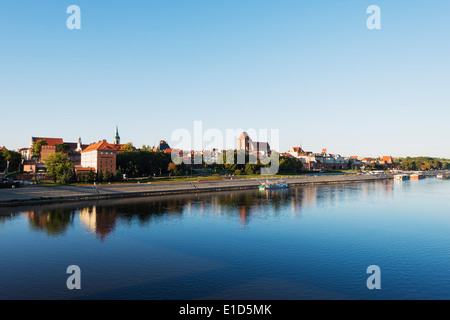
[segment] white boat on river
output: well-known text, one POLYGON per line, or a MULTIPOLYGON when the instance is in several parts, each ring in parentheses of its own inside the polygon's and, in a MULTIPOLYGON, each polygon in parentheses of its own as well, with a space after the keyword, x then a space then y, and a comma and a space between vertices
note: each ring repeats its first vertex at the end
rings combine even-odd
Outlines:
POLYGON ((269 182, 267 179, 265 183, 261 183, 259 187, 261 189, 259 190, 276 189, 289 188, 290 186, 287 182, 282 180, 277 182, 269 182))

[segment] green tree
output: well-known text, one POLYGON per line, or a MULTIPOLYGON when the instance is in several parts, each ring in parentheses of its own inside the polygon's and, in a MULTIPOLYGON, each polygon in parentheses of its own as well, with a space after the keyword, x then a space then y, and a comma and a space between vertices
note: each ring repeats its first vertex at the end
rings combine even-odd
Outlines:
POLYGON ((446 169, 449 163, 449 159, 426 157, 423 156, 419 157, 411 157, 403 158, 399 159, 399 167, 405 170, 427 170, 436 169, 434 170, 442 169, 446 169))
POLYGON ((114 175, 114 180, 117 181, 122 181, 123 179, 123 174, 121 170, 119 168, 116 172, 115 177, 114 175))
POLYGON ((93 182, 95 179, 95 172, 92 170, 90 170, 87 176, 87 182, 93 182))
POLYGON ((185 162, 181 162, 181 163, 176 165, 177 169, 177 174, 184 172, 186 167, 184 163, 185 162))
POLYGON ((98 182, 102 182, 104 177, 103 173, 102 171, 98 171, 96 177, 96 181, 98 182))
POLYGON ((256 165, 254 164, 250 164, 248 161, 245 165, 245 170, 244 168, 245 174, 251 175, 255 174, 256 170, 256 165))
POLYGON ((83 173, 79 175, 79 181, 87 183, 88 181, 89 183, 89 178, 87 173, 83 173))
POLYGON ((57 153, 58 152, 62 152, 67 151, 69 150, 69 146, 67 144, 63 143, 64 144, 57 144, 55 145, 57 153))
POLYGON ((424 171, 426 170, 430 170, 431 168, 431 166, 429 162, 425 161, 425 163, 424 161, 420 167, 420 170, 424 171))
POLYGON ((106 169, 106 170, 103 177, 103 181, 105 182, 109 182, 113 180, 113 174, 106 169))
POLYGON ((40 140, 33 142, 31 149, 31 154, 35 159, 39 159, 41 157, 41 153, 42 147, 43 145, 47 145, 47 143, 45 139, 41 139, 43 140, 40 140))
POLYGON ((10 172, 19 171, 22 158, 22 157, 21 153, 15 151, 4 149, 3 148, 0 152, 0 172, 2 172, 6 171, 7 165, 9 160, 9 167, 8 171, 10 172))
POLYGON ((142 151, 151 152, 153 151, 153 148, 150 147, 150 145, 146 145, 144 144, 141 148, 140 150, 142 151))
POLYGON ((132 143, 130 142, 126 144, 122 147, 122 152, 131 152, 135 151, 135 149, 132 143))
POLYGON ((161 170, 161 173, 167 173, 168 166, 171 161, 171 155, 161 152, 157 152, 141 151, 143 150, 135 152, 122 152, 117 155, 117 168, 121 170, 123 174, 125 174, 129 177, 135 177, 152 176, 155 174, 159 175, 161 170))
POLYGON ((384 165, 380 164, 378 164, 373 162, 365 165, 365 170, 370 171, 378 170, 382 170, 386 167, 384 165))
POLYGON ((0 151, 0 172, 2 172, 6 170, 7 160, 6 161, 7 150, 5 149, 1 150, 0 151))
POLYGON ((73 177, 73 165, 67 155, 61 152, 56 152, 58 153, 51 154, 46 158, 45 163, 47 170, 47 174, 52 177, 53 181, 63 184, 68 184, 73 177))
POLYGON ((174 174, 178 174, 178 169, 176 164, 172 162, 168 165, 168 169, 167 170, 172 173, 174 174))
POLYGON ((279 160, 279 172, 282 173, 296 173, 301 171, 303 167, 303 164, 300 159, 293 158, 289 157, 280 157, 279 160))

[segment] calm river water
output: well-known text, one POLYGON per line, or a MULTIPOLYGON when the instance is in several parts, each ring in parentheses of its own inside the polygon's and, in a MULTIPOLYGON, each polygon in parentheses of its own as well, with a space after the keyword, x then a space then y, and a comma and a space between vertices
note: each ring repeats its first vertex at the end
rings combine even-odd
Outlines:
POLYGON ((450 180, 425 179, 420 181, 363 183, 304 187, 293 187, 289 190, 263 191, 257 190, 150 198, 126 199, 51 205, 24 208, 0 208, 0 299, 450 299, 450 180), (67 290, 67 268, 72 264, 81 268, 81 290, 67 290), (381 271, 381 290, 369 290, 366 285, 369 265, 378 265, 381 271))

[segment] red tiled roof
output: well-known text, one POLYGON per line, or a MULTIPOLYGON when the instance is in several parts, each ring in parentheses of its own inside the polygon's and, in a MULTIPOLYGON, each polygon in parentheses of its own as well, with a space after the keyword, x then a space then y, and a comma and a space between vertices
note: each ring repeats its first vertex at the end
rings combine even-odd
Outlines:
POLYGON ((173 148, 167 148, 169 149, 165 149, 164 152, 164 153, 168 154, 177 153, 180 155, 178 156, 183 156, 183 151, 179 149, 173 148))
POLYGON ((288 153, 280 153, 280 156, 288 157, 292 157, 292 155, 288 153))
POLYGON ((388 163, 392 163, 393 161, 392 157, 390 156, 383 156, 382 159, 382 161, 384 161, 388 163))
POLYGON ((104 140, 97 143, 90 144, 87 148, 82 151, 82 153, 91 151, 100 150, 104 150, 117 151, 114 145, 110 144, 105 140, 104 140))
POLYGON ((36 142, 42 140, 46 140, 47 144, 47 145, 52 146, 59 144, 63 144, 63 139, 61 138, 54 138, 36 137, 32 137, 32 142, 36 142))
POLYGON ((122 151, 122 150, 125 145, 126 144, 114 144, 112 145, 116 150, 117 151, 122 151))

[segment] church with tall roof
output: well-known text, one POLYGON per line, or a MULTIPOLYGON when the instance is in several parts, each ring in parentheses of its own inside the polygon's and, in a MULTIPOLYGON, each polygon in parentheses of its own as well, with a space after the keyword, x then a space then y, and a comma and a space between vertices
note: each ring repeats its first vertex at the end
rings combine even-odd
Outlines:
POLYGON ((270 154, 271 152, 270 146, 268 142, 259 142, 253 141, 250 137, 247 132, 243 132, 239 137, 237 140, 237 150, 240 151, 253 152, 260 153, 264 155, 270 154))

